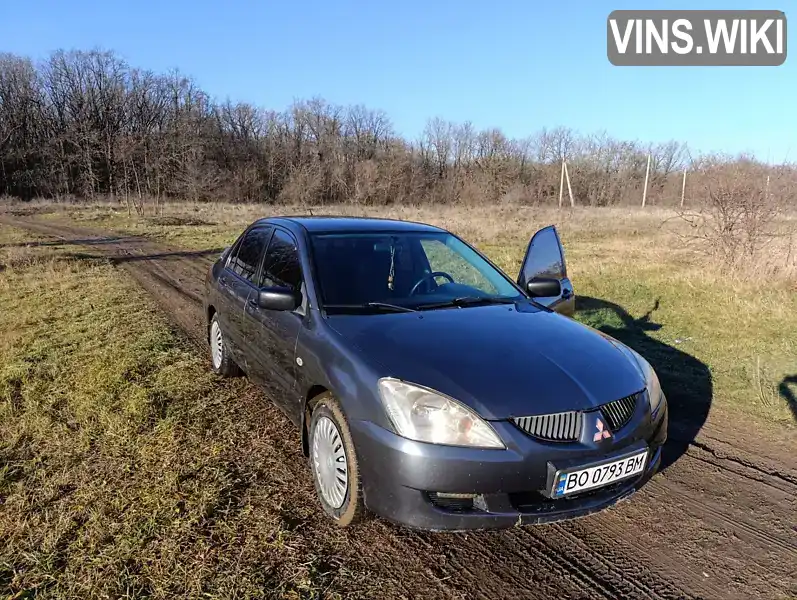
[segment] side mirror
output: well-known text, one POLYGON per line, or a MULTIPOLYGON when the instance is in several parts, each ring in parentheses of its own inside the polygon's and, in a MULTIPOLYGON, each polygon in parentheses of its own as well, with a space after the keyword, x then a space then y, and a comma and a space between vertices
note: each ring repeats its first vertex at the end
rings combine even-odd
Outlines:
POLYGON ((270 310, 289 311, 295 310, 301 304, 302 298, 301 293, 290 288, 284 287, 266 287, 259 290, 256 303, 261 308, 270 310))
POLYGON ((557 279, 549 278, 535 277, 527 283, 527 292, 533 297, 555 297, 561 295, 562 291, 561 282, 557 279))

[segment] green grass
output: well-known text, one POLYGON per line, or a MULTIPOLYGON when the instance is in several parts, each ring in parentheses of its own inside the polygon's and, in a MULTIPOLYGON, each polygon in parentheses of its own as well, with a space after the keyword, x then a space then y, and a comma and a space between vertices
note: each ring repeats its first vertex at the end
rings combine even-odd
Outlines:
POLYGON ((334 544, 345 546, 337 532, 330 532, 310 501, 312 490, 294 429, 242 379, 224 382, 213 376, 200 356, 173 334, 163 316, 124 274, 105 263, 69 259, 59 247, 19 247, 33 236, 0 225, 0 457, 0 597, 27 598, 148 597, 313 598, 324 588, 331 597, 358 597, 371 585, 381 585, 351 549, 354 572, 335 573, 327 566, 339 553, 334 544), (317 535, 305 536, 301 528, 308 521, 317 535))

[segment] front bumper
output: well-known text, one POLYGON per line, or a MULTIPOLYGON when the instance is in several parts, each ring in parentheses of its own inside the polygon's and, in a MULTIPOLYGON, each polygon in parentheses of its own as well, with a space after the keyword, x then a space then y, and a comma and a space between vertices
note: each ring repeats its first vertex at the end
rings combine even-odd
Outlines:
POLYGON ((366 506, 384 518, 409 527, 432 530, 456 530, 493 529, 563 520, 587 515, 601 510, 629 496, 653 476, 661 463, 661 449, 667 437, 668 408, 665 400, 654 420, 647 409, 638 411, 629 424, 616 434, 610 447, 590 448, 580 444, 549 443, 533 439, 508 421, 491 422, 507 446, 507 450, 489 450, 433 445, 407 440, 370 422, 353 420, 350 424, 359 460, 366 506), (649 447, 648 462, 642 473, 602 488, 558 499, 548 497, 546 490, 550 489, 552 466, 588 465, 649 447), (455 501, 442 501, 436 494, 476 494, 472 505, 462 506, 455 501))

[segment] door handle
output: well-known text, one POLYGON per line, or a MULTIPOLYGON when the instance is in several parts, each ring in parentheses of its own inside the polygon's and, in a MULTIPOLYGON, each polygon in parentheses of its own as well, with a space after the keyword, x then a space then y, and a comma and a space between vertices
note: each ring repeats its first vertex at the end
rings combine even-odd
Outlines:
POLYGON ((255 308, 258 308, 258 306, 257 302, 255 298, 250 298, 247 300, 247 304, 255 308))

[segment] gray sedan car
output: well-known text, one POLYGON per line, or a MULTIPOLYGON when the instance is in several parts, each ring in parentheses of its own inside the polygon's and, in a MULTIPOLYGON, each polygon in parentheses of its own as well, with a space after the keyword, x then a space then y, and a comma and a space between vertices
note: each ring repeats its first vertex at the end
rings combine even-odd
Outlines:
POLYGON ((558 233, 551 225, 532 236, 518 278, 510 278, 471 245, 439 227, 395 220, 333 217, 283 217, 257 220, 219 258, 208 272, 205 305, 213 370, 228 377, 245 371, 295 423, 322 508, 340 526, 350 525, 369 511, 410 527, 438 530, 486 529, 560 520, 596 512, 635 492, 658 469, 667 432, 667 404, 655 372, 642 356, 613 338, 573 320, 574 295, 558 233))

